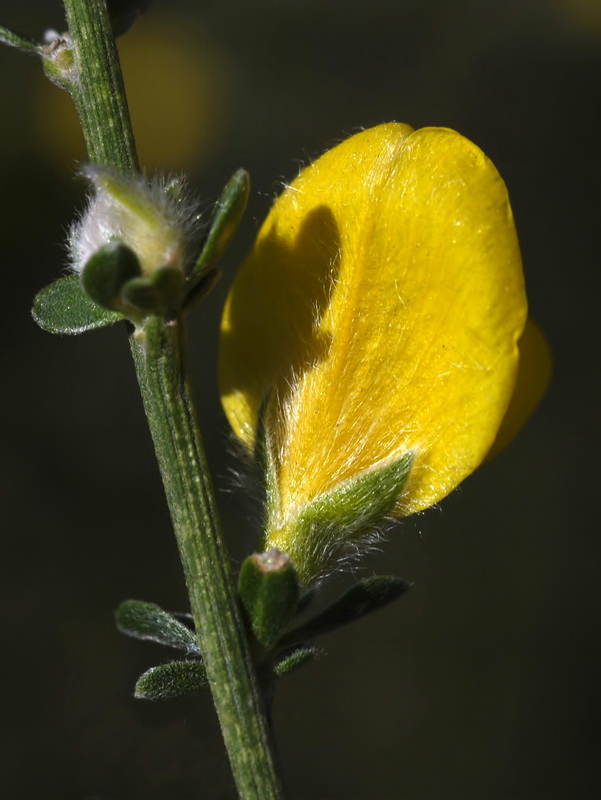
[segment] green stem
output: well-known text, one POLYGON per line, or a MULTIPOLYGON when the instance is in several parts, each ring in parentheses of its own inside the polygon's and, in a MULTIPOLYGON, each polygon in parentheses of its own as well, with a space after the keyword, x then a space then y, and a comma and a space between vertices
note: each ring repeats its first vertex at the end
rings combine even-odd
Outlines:
POLYGON ((97 164, 113 166, 126 175, 139 171, 138 162, 118 54, 105 0, 63 0, 70 34, 72 38, 74 77, 68 84, 79 118, 90 160, 97 164))
POLYGON ((183 357, 181 323, 153 317, 131 335, 131 345, 146 411, 164 483, 184 570, 199 642, 240 796, 260 800, 282 797, 272 754, 264 706, 257 684, 244 626, 233 585, 232 575, 219 527, 213 492, 199 434, 183 357))
MULTIPOLYGON (((199 642, 236 784, 242 800, 278 800, 283 795, 274 762, 266 715, 218 521, 215 500, 193 406, 183 352, 183 321, 167 321, 153 316, 131 334, 131 346, 141 390, 168 501, 184 571, 199 642)), ((137 158, 115 44, 104 0, 64 0, 73 50, 73 70, 65 69, 65 82, 74 99, 91 161, 113 166, 128 175, 137 171, 137 158)))

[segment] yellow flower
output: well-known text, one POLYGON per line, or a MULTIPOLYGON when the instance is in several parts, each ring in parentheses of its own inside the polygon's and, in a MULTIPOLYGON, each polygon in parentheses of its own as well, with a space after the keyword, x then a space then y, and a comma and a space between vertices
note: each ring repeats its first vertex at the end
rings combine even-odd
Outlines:
MULTIPOLYGON (((514 390, 519 361, 518 344, 526 323, 527 307, 519 248, 506 188, 492 162, 472 143, 452 130, 389 123, 361 132, 331 150, 305 169, 277 200, 260 231, 251 254, 234 282, 223 316, 220 372, 223 404, 233 431, 250 449, 263 429, 268 494, 264 548, 277 547, 290 555, 305 583, 319 576, 387 517, 403 517, 431 506, 448 494, 483 461, 497 436, 514 390)), ((535 405, 546 383, 546 373, 530 396, 535 405)), ((521 407, 511 413, 514 428, 524 421, 521 407)))

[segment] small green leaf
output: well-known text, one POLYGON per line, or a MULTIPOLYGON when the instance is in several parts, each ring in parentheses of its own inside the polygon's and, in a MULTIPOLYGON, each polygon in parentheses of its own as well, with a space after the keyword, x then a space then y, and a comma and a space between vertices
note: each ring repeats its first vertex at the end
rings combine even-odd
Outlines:
POLYGON ((276 643, 285 627, 293 615, 299 599, 299 586, 295 570, 288 556, 274 548, 266 553, 252 555, 245 560, 240 571, 238 588, 242 604, 250 621, 252 629, 258 641, 265 647, 269 649, 276 643))
POLYGON ((183 650, 189 653, 201 653, 194 633, 170 614, 155 604, 136 600, 130 600, 121 603, 116 612, 117 627, 123 633, 132 637, 152 641, 167 646, 183 650))
POLYGON ((315 659, 319 654, 319 650, 311 646, 305 646, 288 652, 277 661, 274 668, 276 675, 281 676, 296 670, 305 664, 315 659))
POLYGON ((134 696, 139 699, 158 700, 168 699, 195 692, 207 684, 207 678, 204 664, 200 661, 176 661, 151 668, 140 677, 136 684, 134 696))
POLYGON ((121 242, 114 241, 96 251, 86 263, 81 276, 83 288, 95 303, 110 310, 114 310, 120 307, 120 293, 122 288, 127 282, 140 276, 141 270, 139 261, 135 253, 126 245, 121 242))
POLYGON ((281 641, 282 645, 291 645, 297 642, 303 642, 327 633, 375 611, 387 605, 402 595, 410 588, 410 584, 405 580, 392 576, 376 576, 362 580, 350 589, 340 598, 316 617, 288 633, 281 641))
POLYGON ((142 276, 133 278, 122 287, 121 297, 126 304, 133 306, 144 311, 153 312, 158 303, 158 299, 156 290, 150 278, 146 276, 142 276))
POLYGON ((209 232, 199 256, 189 275, 190 284, 196 284, 218 261, 227 247, 245 212, 250 191, 250 176, 244 169, 239 169, 234 174, 224 189, 217 202, 214 212, 209 232))
POLYGON ((31 39, 8 29, 1 25, 0 26, 0 43, 9 45, 30 53, 39 54, 40 50, 40 45, 31 39))
POLYGON ((145 312, 155 314, 159 316, 178 310, 181 306, 182 302, 184 277, 182 272, 176 268, 166 266, 156 270, 151 276, 134 277, 122 286, 121 295, 123 302, 145 312))
POLYGON ((41 328, 52 333, 73 335, 110 325, 124 318, 122 314, 105 309, 93 302, 83 288, 79 275, 68 275, 57 280, 40 291, 35 297, 32 312, 33 318, 41 328))

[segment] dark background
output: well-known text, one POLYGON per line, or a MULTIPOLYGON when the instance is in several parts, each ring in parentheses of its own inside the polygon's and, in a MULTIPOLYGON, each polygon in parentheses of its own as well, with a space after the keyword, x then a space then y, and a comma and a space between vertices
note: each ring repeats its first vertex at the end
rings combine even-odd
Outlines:
MULTIPOLYGON (((416 582, 411 594, 377 616, 325 638, 322 661, 281 682, 275 719, 290 800, 571 800, 598 796, 600 704, 598 471, 599 445, 599 250, 601 163, 601 1, 593 0, 158 0, 120 44, 142 160, 150 168, 187 170, 207 209, 230 173, 241 165, 250 170, 254 184, 249 214, 226 261, 227 278, 191 321, 190 352, 203 428, 233 555, 237 562, 252 544, 247 511, 231 493, 235 463, 218 399, 215 376, 216 331, 225 291, 274 195, 301 165, 358 128, 389 120, 454 127, 480 145, 495 161, 510 190, 523 250, 532 314, 546 330, 555 358, 555 377, 541 408, 510 448, 435 509, 399 524, 382 551, 364 560, 360 575, 395 572, 416 582)), ((209 694, 163 706, 135 702, 130 694, 138 673, 172 654, 117 634, 111 614, 128 597, 152 600, 172 610, 186 607, 180 568, 122 327, 65 339, 40 332, 29 317, 32 296, 63 271, 65 232, 85 191, 75 174, 84 152, 69 101, 45 79, 35 58, 0 49, 0 151, 2 316, 0 609, 2 650, 0 791, 9 799, 168 800, 233 797, 209 694)), ((64 28, 60 3, 49 0, 0 0, 1 22, 37 37, 47 27, 64 28)))

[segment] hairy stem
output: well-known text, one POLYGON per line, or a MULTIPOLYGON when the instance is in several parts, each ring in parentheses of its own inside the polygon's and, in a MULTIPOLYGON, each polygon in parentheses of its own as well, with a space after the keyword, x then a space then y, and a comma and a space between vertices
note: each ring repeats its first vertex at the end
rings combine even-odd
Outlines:
POLYGON ((146 411, 164 483, 184 570, 199 642, 233 770, 241 797, 262 800, 281 797, 281 790, 271 751, 264 705, 259 692, 242 619, 233 585, 230 567, 221 536, 211 483, 199 434, 183 357, 181 322, 164 322, 155 316, 132 334, 131 345, 146 411))
MULTIPOLYGON (((238 791, 242 800, 277 800, 282 794, 270 744, 268 725, 227 556, 220 530, 214 497, 191 396, 183 351, 183 320, 168 321, 152 316, 131 334, 131 346, 146 412, 165 488, 184 571, 199 642, 238 791)), ((90 157, 94 163, 113 166, 126 175, 137 172, 137 159, 116 48, 105 0, 64 0, 73 52, 72 64, 68 59, 63 83, 74 99, 90 157)))
POLYGON ((68 86, 78 113, 90 160, 94 163, 115 167, 125 174, 132 174, 138 170, 138 162, 118 54, 105 0, 63 0, 73 47, 73 77, 68 86))

